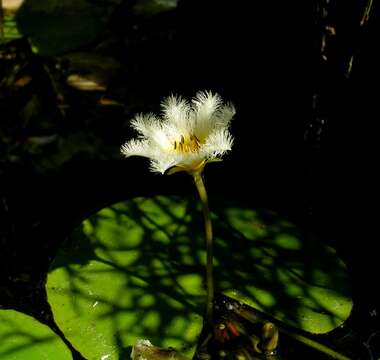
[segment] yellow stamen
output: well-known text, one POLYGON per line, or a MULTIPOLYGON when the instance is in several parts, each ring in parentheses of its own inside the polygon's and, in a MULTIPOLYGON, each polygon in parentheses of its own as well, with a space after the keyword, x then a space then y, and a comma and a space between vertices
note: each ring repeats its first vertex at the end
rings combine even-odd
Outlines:
POLYGON ((188 153, 189 152, 195 152, 199 150, 201 144, 198 138, 194 135, 190 135, 188 139, 181 135, 179 141, 174 141, 173 146, 176 151, 188 153))

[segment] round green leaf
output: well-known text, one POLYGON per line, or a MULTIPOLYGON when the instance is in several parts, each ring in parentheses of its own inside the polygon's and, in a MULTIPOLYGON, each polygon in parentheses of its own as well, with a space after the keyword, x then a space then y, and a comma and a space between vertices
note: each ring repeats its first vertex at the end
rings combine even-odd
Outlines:
MULTIPOLYGON (((158 196, 153 198, 136 198, 101 210, 86 220, 73 233, 66 249, 62 250, 53 264, 47 280, 48 301, 51 305, 56 322, 73 345, 88 359, 117 359, 128 354, 129 348, 138 339, 148 339, 157 346, 172 346, 191 356, 201 327, 205 303, 204 279, 206 258, 201 210, 195 200, 158 196)), ((293 326, 315 333, 325 333, 340 325, 349 316, 352 306, 350 283, 345 266, 337 257, 335 251, 318 240, 303 233, 293 224, 270 211, 240 207, 237 203, 211 200, 215 239, 215 273, 217 288, 229 295, 244 301, 293 326)))
POLYGON ((46 1, 25 1, 16 14, 16 18, 18 31, 29 38, 32 44, 38 51, 41 55, 58 55, 90 44, 105 30, 105 23, 109 9, 94 5, 91 1, 83 0, 48 0, 46 1))
POLYGON ((178 0, 137 0, 134 6, 135 13, 138 15, 149 16, 155 15, 163 12, 175 9, 177 5, 178 0))
POLYGON ((31 317, 22 313, 12 310, 0 310, 0 360, 68 360, 72 359, 71 353, 59 336, 54 333, 50 328, 31 317))

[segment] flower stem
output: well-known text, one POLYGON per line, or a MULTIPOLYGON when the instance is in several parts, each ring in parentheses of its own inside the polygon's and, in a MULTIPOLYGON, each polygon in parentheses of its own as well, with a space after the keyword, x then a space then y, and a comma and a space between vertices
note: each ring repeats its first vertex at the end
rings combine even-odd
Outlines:
POLYGON ((207 259, 206 268, 206 277, 207 297, 206 314, 206 318, 209 324, 212 325, 213 312, 214 290, 213 267, 213 242, 212 225, 206 189, 203 180, 202 176, 202 172, 194 172, 193 175, 194 180, 202 205, 204 220, 205 227, 206 245, 207 259))

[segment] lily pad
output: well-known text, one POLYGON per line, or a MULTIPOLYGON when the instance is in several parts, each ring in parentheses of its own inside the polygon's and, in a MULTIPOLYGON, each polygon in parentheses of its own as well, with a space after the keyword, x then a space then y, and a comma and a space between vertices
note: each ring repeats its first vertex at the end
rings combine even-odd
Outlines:
POLYGON ((110 10, 114 4, 111 4, 106 8, 94 5, 93 2, 85 0, 53 0, 45 1, 32 0, 25 1, 16 14, 17 27, 19 32, 31 39, 31 42, 41 55, 58 55, 90 44, 104 31, 107 18, 110 10))
POLYGON ((149 16, 155 15, 163 12, 172 10, 176 8, 178 0, 137 0, 134 6, 135 13, 138 15, 149 16))
MULTIPOLYGON (((48 300, 52 308, 56 322, 75 348, 88 359, 118 359, 126 355, 137 339, 148 339, 157 346, 171 346, 188 355, 192 354, 201 328, 205 302, 204 276, 206 259, 201 211, 193 199, 157 196, 150 198, 135 198, 103 209, 84 221, 71 235, 66 248, 60 252, 51 267, 47 283, 48 300)), ((215 274, 218 289, 229 295, 244 301, 290 325, 314 333, 325 333, 342 324, 349 316, 352 306, 350 283, 346 268, 334 251, 316 238, 307 236, 291 222, 268 210, 247 208, 235 203, 212 199, 215 240, 215 274)))
POLYGON ((29 316, 14 310, 0 310, 0 360, 68 360, 72 359, 71 353, 59 336, 54 333, 49 327, 41 323, 29 316))

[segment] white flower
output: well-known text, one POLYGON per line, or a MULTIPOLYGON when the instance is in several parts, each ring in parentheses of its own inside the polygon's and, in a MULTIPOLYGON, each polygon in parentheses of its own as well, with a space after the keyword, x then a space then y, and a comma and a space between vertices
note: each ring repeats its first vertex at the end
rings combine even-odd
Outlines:
POLYGON ((197 93, 195 98, 189 103, 180 97, 171 96, 162 101, 162 117, 158 117, 153 114, 144 114, 138 115, 132 120, 131 125, 139 134, 138 139, 133 139, 127 142, 122 146, 121 151, 126 157, 133 156, 142 156, 151 159, 151 171, 165 173, 173 173, 179 171, 186 171, 190 173, 201 172, 207 162, 220 160, 223 154, 232 148, 233 139, 229 131, 229 124, 235 113, 235 109, 232 104, 223 104, 220 95, 205 91, 197 93))

